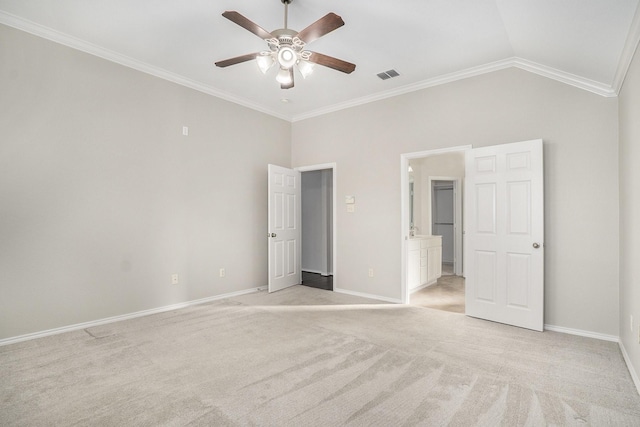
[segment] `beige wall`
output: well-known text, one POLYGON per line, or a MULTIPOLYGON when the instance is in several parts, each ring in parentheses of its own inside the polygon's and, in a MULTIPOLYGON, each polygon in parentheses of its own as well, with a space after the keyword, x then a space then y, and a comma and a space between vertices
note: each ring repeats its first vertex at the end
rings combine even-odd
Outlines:
POLYGON ((617 336, 619 323, 618 297, 618 132, 617 99, 598 96, 518 69, 508 69, 293 123, 292 135, 292 162, 294 166, 333 162, 338 164, 337 273, 335 287, 395 299, 401 299, 400 154, 471 144, 476 147, 543 138, 545 153, 545 306, 545 324, 617 336), (347 213, 343 201, 346 194, 356 196, 356 213, 347 213), (368 267, 374 267, 375 277, 367 277, 368 267))
MULTIPOLYGON (((600 97, 517 69, 505 70, 294 123, 288 123, 0 25, 0 339, 250 288, 266 284, 266 163, 299 166, 337 161, 338 257, 336 287, 394 299, 400 299, 400 154, 470 144, 482 146, 540 138, 545 140, 546 290, 546 324, 618 336, 620 323, 628 332, 628 314, 638 308, 637 266, 636 210, 637 176, 631 164, 640 160, 634 144, 637 140, 638 92, 638 58, 628 76, 620 101, 622 197, 618 198, 618 100, 600 97), (356 195, 356 212, 347 214, 343 196, 356 195), (180 273, 181 285, 169 286, 169 274, 180 273), (180 135, 183 125, 190 126, 190 137, 180 135), (227 278, 218 278, 220 267, 226 268, 227 278), (374 278, 366 277, 369 266, 375 269, 374 278), (618 202, 623 229, 618 230, 618 202), (623 251, 619 270, 617 250, 623 251)), ((629 350, 638 366, 637 346, 629 350)), ((625 343, 630 336, 621 331, 625 343)))
POLYGON ((636 374, 636 385, 640 389, 640 267, 640 78, 640 51, 637 50, 631 67, 628 71, 619 99, 620 143, 620 298, 620 339, 636 374), (633 316, 633 332, 630 327, 630 316, 633 316))
POLYGON ((267 229, 267 163, 290 165, 290 123, 283 121, 0 25, 0 339, 262 286, 267 284, 267 252, 264 234, 267 229), (180 285, 170 285, 170 274, 179 273, 180 285), (182 136, 182 126, 189 126, 189 137, 182 136), (226 278, 219 278, 218 270, 226 267, 226 278))

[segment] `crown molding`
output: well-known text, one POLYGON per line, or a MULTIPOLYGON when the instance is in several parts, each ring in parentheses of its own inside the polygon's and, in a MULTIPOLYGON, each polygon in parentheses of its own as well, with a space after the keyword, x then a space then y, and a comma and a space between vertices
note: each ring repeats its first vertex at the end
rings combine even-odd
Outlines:
POLYGON ((11 14, 0 11, 0 23, 113 62, 222 99, 289 122, 295 122, 357 106, 456 81, 513 67, 521 69, 606 97, 613 97, 617 95, 622 85, 636 48, 640 40, 640 6, 636 11, 614 80, 614 85, 609 85, 559 70, 518 57, 513 57, 451 73, 352 100, 292 116, 279 113, 245 99, 171 72, 137 60, 11 14))
POLYGON ((504 69, 511 66, 511 60, 503 60, 492 63, 440 76, 412 84, 403 86, 390 90, 359 98, 294 116, 292 122, 298 121, 365 104, 389 98, 408 93, 452 82, 487 73, 504 69))
POLYGON ((513 67, 518 68, 606 97, 616 96, 617 94, 610 86, 596 81, 587 79, 530 61, 516 57, 509 58, 437 77, 364 97, 294 116, 292 122, 298 121, 326 114, 348 108, 432 87, 456 81, 513 67))
POLYGON ((80 39, 60 32, 6 12, 0 11, 0 23, 66 46, 136 70, 222 99, 290 122, 290 117, 273 111, 239 97, 203 84, 199 82, 160 68, 104 48, 80 39))
POLYGON ((593 80, 592 80, 559 70, 521 58, 515 57, 511 59, 512 61, 512 66, 567 84, 605 97, 613 97, 617 96, 617 92, 613 90, 612 86, 593 80))
POLYGON ((612 86, 616 94, 619 94, 623 84, 637 48, 640 43, 640 5, 638 5, 631 24, 625 44, 620 59, 613 82, 612 86))

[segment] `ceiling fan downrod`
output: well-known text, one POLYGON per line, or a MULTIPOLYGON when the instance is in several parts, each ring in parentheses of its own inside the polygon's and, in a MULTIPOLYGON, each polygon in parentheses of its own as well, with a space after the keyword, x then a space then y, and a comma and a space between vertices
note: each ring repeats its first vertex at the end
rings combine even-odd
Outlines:
POLYGON ((285 5, 284 18, 284 29, 288 29, 288 6, 291 2, 293 0, 281 0, 281 2, 285 5))

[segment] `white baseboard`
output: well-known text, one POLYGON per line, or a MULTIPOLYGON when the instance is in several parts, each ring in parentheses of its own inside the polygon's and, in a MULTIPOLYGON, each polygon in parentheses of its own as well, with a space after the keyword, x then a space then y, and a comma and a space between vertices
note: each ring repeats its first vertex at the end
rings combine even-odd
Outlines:
POLYGON ((618 336, 604 334, 588 331, 558 326, 553 325, 545 324, 543 329, 545 330, 563 333, 580 336, 591 338, 618 343, 620 341, 618 336))
POLYGON ((418 291, 435 284, 437 283, 437 278, 436 280, 429 282, 423 284, 417 287, 410 290, 410 294, 412 294, 418 291))
POLYGON ((246 294, 258 291, 262 291, 267 288, 263 286, 229 293, 170 305, 136 312, 92 321, 75 324, 33 333, 2 339, 0 339, 0 346, 7 345, 48 336, 88 328, 111 323, 140 317, 165 312, 214 301, 246 294))
POLYGON ((389 298, 376 295, 358 292, 337 288, 334 287, 334 292, 346 294, 356 296, 372 299, 393 303, 397 304, 401 304, 403 302, 399 299, 389 298))
POLYGON ((627 352, 622 342, 620 340, 619 345, 624 359, 633 381, 639 394, 640 394, 640 379, 632 364, 627 352))

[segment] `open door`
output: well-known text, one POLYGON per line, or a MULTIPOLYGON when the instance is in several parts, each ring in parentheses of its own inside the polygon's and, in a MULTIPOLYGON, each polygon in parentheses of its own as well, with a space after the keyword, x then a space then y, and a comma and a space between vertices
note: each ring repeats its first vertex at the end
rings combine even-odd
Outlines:
POLYGON ((465 214, 465 270, 466 276, 465 290, 466 315, 539 331, 543 331, 544 297, 544 254, 543 167, 543 140, 536 140, 474 149, 466 151, 465 214))
POLYGON ((301 204, 300 199, 301 195, 300 174, 301 172, 269 164, 268 169, 268 221, 269 227, 268 234, 269 244, 268 249, 269 267, 268 292, 274 292, 301 283, 300 259, 301 251, 301 231, 300 222, 301 204))

